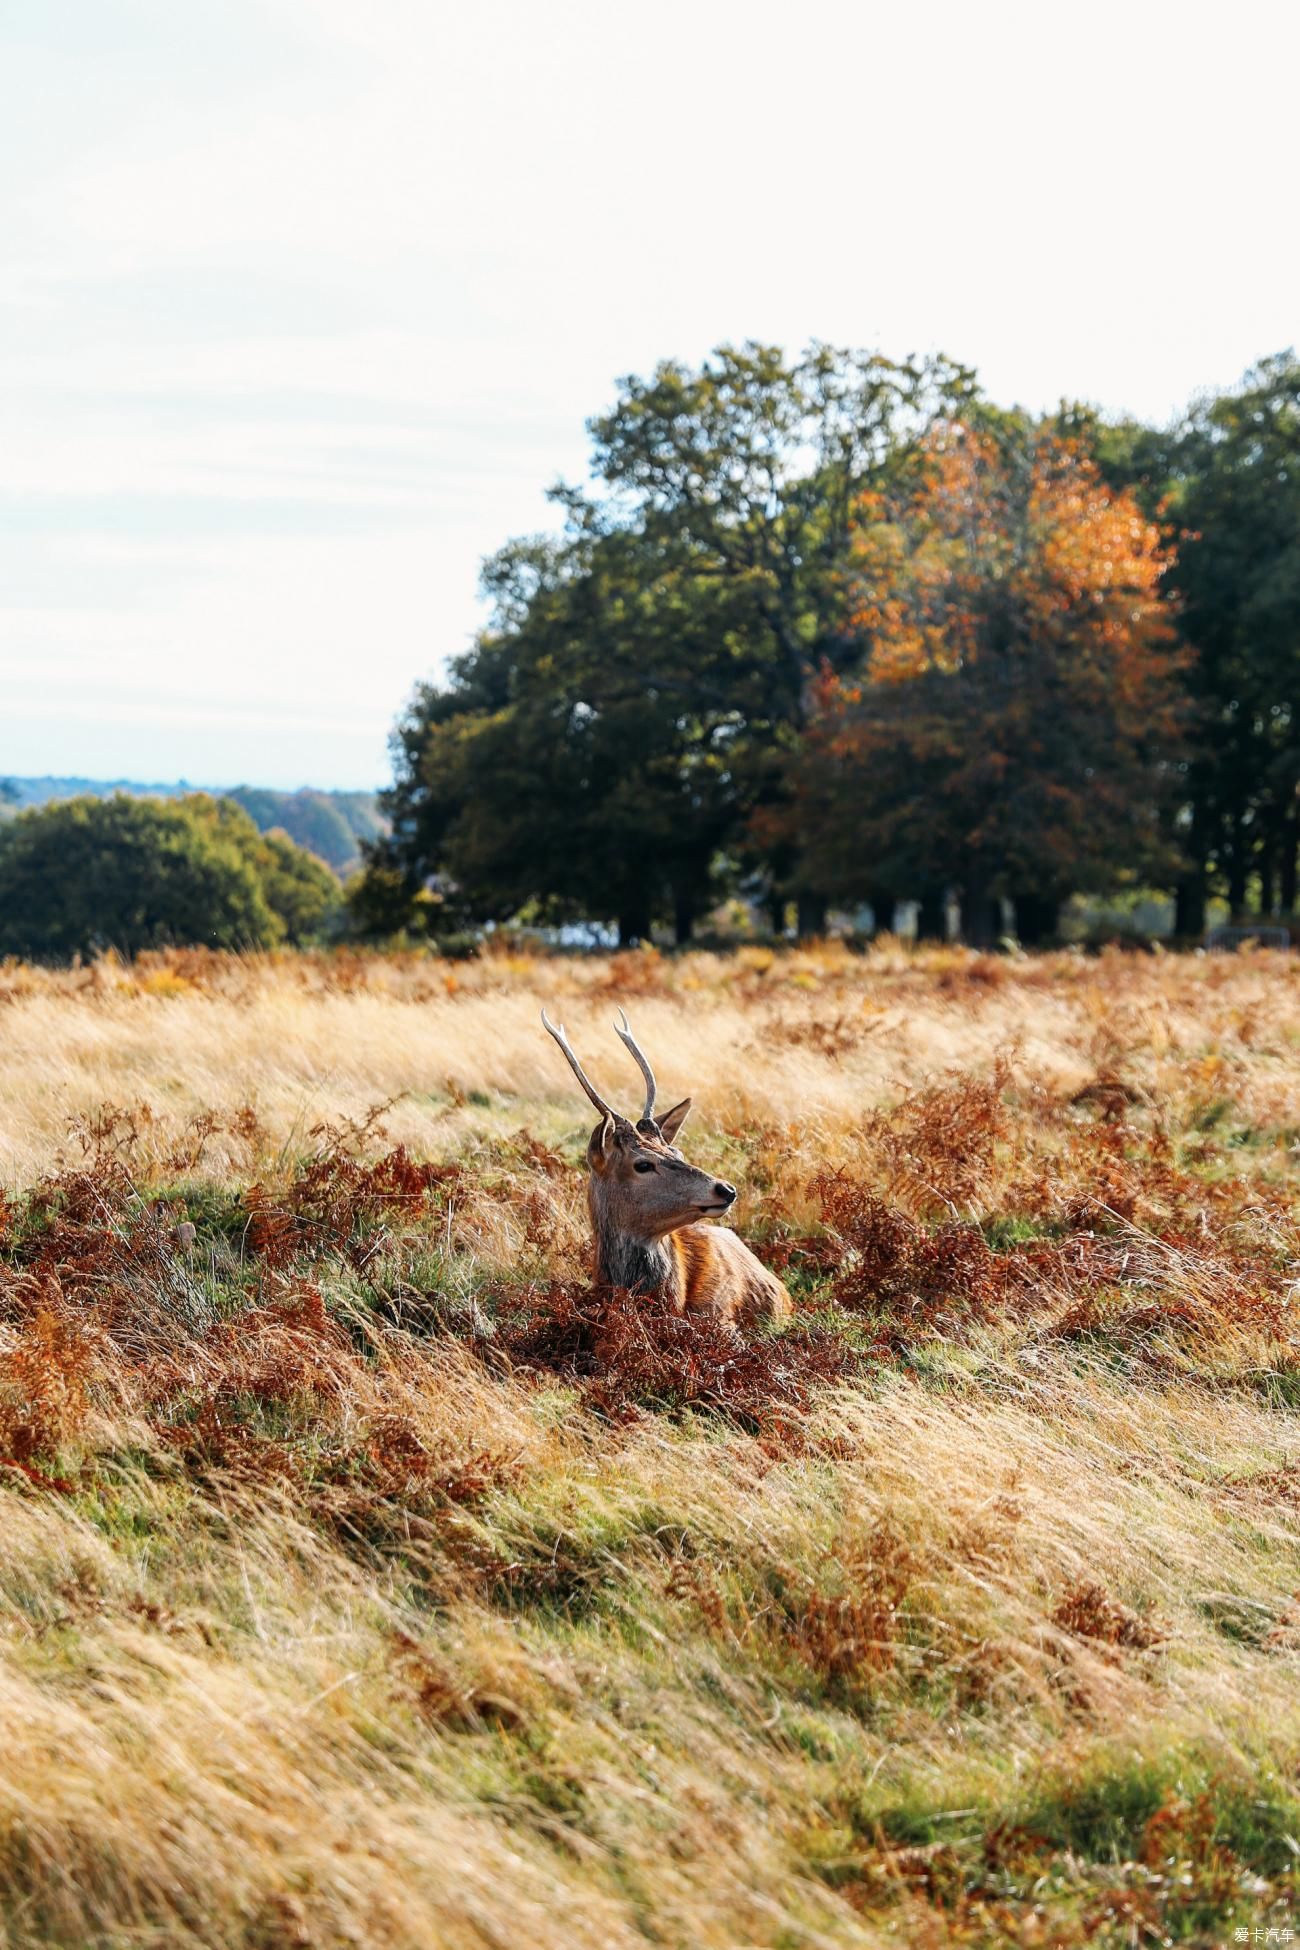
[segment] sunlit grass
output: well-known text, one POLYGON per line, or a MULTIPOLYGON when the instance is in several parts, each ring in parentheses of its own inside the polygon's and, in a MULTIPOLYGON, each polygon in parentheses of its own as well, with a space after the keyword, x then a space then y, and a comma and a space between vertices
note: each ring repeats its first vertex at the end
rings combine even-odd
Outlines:
POLYGON ((1300 1356, 1294 1331, 1300 984, 1285 957, 1004 961, 887 945, 874 953, 485 964, 176 957, 135 970, 3 971, 5 1210, 0 1276, 0 1944, 514 1946, 1225 1942, 1236 1927, 1293 1929, 1300 1837, 1300 1356), (546 997, 611 1091, 635 1081, 607 1021, 623 1000, 669 1091, 698 1099, 683 1145, 745 1186, 738 1223, 797 1296, 790 1329, 747 1346, 589 1294, 580 1169, 588 1116, 535 1019, 546 997))

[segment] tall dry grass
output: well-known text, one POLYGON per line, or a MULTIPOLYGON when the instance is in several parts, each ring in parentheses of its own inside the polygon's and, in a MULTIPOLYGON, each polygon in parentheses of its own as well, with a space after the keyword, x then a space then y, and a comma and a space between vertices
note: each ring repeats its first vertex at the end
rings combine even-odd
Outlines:
MULTIPOLYGON (((615 1006, 626 1005, 661 1069, 665 1094, 695 1094, 697 1124, 765 1124, 809 1130, 808 1156, 863 1113, 949 1068, 983 1069, 1007 1051, 1016 1070, 1065 1095, 1117 1069, 1155 1101, 1231 1094, 1254 1120, 1283 1125, 1294 1110, 1294 1055, 1300 1035, 1300 963, 1283 955, 1199 958, 1057 955, 1014 963, 953 950, 912 951, 888 942, 862 958, 832 947, 778 956, 766 949, 665 959, 649 952, 580 960, 499 957, 451 966, 414 957, 223 956, 182 952, 58 973, 13 966, 0 971, 0 1018, 7 1032, 0 1081, 0 1178, 26 1183, 64 1150, 69 1123, 110 1103, 147 1106, 164 1144, 196 1113, 252 1107, 275 1146, 303 1144, 313 1123, 362 1116, 377 1103, 394 1100, 385 1121, 395 1140, 448 1156, 473 1136, 519 1124, 559 1135, 585 1111, 537 1020, 543 1002, 563 1012, 572 1037, 610 1092, 625 1097, 635 1078, 610 1029, 615 1006)), ((204 1168, 215 1173, 244 1161, 218 1136, 206 1149, 204 1168)))
POLYGON ((177 956, 57 975, 5 969, 0 1361, 0 1944, 65 1946, 796 1945, 1226 1941, 1235 1928, 1293 1928, 1300 1829, 1300 1354, 1295 1329, 1300 981, 1285 957, 999 961, 888 946, 872 954, 506 963, 177 956), (588 1116, 535 1017, 545 998, 612 1092, 635 1081, 608 1018, 624 1002, 670 1093, 695 1092, 691 1146, 746 1184, 740 1222, 796 1293, 791 1330, 748 1346, 587 1290, 579 1169, 588 1116))

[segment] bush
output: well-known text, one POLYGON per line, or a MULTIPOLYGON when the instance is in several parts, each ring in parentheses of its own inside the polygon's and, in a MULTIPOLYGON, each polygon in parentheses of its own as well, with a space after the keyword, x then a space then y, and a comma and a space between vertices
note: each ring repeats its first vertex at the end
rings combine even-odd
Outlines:
POLYGON ((53 961, 112 947, 125 955, 172 945, 261 948, 301 941, 324 930, 339 907, 339 886, 326 867, 280 834, 262 835, 239 807, 201 795, 171 802, 118 795, 108 799, 78 798, 24 812, 0 829, 0 953, 53 961))
POLYGON ((266 903, 280 926, 276 938, 296 945, 320 935, 342 916, 342 895, 339 880, 319 858, 295 842, 281 829, 260 832, 252 818, 231 799, 213 799, 195 794, 182 803, 192 808, 196 818, 222 841, 235 847, 257 872, 266 903))

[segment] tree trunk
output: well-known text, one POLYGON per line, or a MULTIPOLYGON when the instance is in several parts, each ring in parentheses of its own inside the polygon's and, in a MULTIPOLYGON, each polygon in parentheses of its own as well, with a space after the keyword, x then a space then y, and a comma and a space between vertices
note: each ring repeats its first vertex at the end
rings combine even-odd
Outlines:
POLYGON ((1027 948, 1039 946, 1058 935, 1060 920, 1060 899, 1033 891, 1014 896, 1016 933, 1021 945, 1027 948))
POLYGON ((1227 882, 1227 893, 1230 920, 1235 921, 1245 917, 1246 891, 1250 861, 1246 841, 1246 826, 1239 812, 1230 821, 1231 840, 1227 882))
POLYGON ((696 913, 696 902, 693 890, 686 888, 674 889, 674 928, 676 945, 683 946, 688 945, 692 937, 696 913))
POLYGON ((928 887, 923 890, 919 901, 916 922, 916 939, 920 941, 933 940, 944 941, 947 937, 947 910, 946 889, 939 887, 928 887))
POLYGON ((877 935, 892 928, 895 899, 891 892, 882 889, 868 890, 866 898, 872 910, 873 922, 872 932, 877 935))
POLYGON ((1002 920, 1000 904, 991 897, 985 883, 973 880, 961 892, 961 922, 963 939, 970 946, 985 948, 995 944, 1001 931, 1002 920))
POLYGON ((1174 931, 1176 937, 1189 940, 1204 935, 1206 924, 1207 893, 1204 869, 1198 868, 1190 875, 1180 880, 1175 887, 1175 908, 1174 931))
POLYGON ((619 947, 628 948, 640 942, 648 942, 651 934, 651 921, 648 897, 643 890, 624 896, 618 911, 618 925, 619 947))
POLYGON ((1283 827, 1279 882, 1279 906, 1281 914, 1289 916, 1294 913, 1296 905, 1298 852, 1300 848, 1297 813, 1293 810, 1283 827))
POLYGON ((1205 934, 1208 890, 1207 881, 1207 867, 1209 814, 1202 801, 1194 796, 1192 802, 1192 818, 1186 853, 1189 863, 1187 871, 1174 886, 1175 907, 1174 936, 1185 941, 1201 937, 1205 934))
POLYGON ((825 935, 827 923, 828 901, 824 896, 805 891, 797 895, 797 931, 800 941, 815 938, 825 935))
POLYGON ((773 893, 767 897, 766 904, 768 910, 770 927, 774 936, 779 938, 785 934, 788 903, 785 896, 773 893))
POLYGON ((1261 918, 1267 919, 1277 913, 1275 886, 1275 848, 1274 837, 1270 834, 1265 840, 1261 848, 1259 863, 1259 911, 1261 918))

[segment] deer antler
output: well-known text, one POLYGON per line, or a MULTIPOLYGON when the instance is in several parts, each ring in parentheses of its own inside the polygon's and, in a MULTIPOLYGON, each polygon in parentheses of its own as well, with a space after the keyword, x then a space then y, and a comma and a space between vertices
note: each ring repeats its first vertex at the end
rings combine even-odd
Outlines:
POLYGON ((656 1095, 656 1080, 650 1064, 631 1034, 625 1011, 620 1008, 619 1012, 622 1022, 621 1028, 616 1025, 616 1032, 630 1052, 642 1073, 646 1086, 646 1099, 641 1121, 653 1121, 656 1095))
POLYGON ((607 1118, 616 1119, 618 1115, 598 1094, 586 1076, 568 1040, 562 1025, 557 1026, 550 1021, 543 1006, 541 1013, 542 1024, 562 1050, 583 1090, 595 1108, 607 1118))

